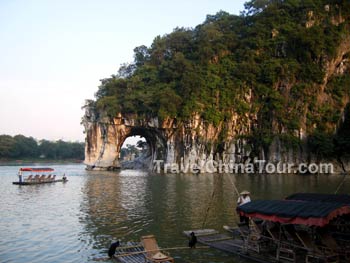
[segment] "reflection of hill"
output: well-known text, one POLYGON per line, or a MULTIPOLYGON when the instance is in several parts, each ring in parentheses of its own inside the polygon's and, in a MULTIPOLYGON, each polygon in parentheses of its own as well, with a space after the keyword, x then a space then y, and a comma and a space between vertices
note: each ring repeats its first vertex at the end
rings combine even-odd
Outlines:
POLYGON ((81 207, 84 217, 80 219, 85 226, 86 232, 90 233, 94 242, 107 244, 113 239, 126 237, 135 231, 135 228, 143 228, 144 222, 135 220, 135 218, 142 218, 142 214, 147 214, 144 210, 144 186, 143 177, 132 177, 110 172, 94 172, 90 173, 82 190, 84 194, 84 199, 82 202, 81 207))
MULTIPOLYGON (((216 229, 218 224, 221 228, 224 223, 223 219, 227 219, 227 210, 223 207, 232 206, 232 200, 223 198, 223 193, 228 189, 223 189, 223 182, 222 178, 215 175, 202 175, 198 176, 177 174, 179 175, 172 175, 158 176, 160 175, 149 176, 147 182, 147 190, 149 202, 146 202, 147 209, 152 215, 153 220, 150 224, 147 233, 151 233, 156 235, 163 246, 170 246, 184 244, 184 239, 181 233, 187 229, 201 228, 205 213, 208 207, 215 184, 218 189, 211 206, 208 216, 207 226, 216 227, 216 229)), ((232 211, 230 218, 234 216, 232 211)))
POLYGON ((232 200, 222 198, 227 189, 223 189, 222 177, 217 177, 212 175, 200 176, 176 175, 150 175, 145 172, 139 171, 124 170, 119 173, 105 172, 91 172, 88 177, 82 190, 84 194, 84 199, 81 205, 81 209, 84 215, 81 221, 85 227, 85 231, 91 235, 94 245, 101 247, 106 247, 112 239, 120 238, 124 240, 139 240, 140 236, 146 234, 155 234, 163 246, 173 245, 183 243, 182 231, 189 228, 198 228, 202 226, 203 219, 215 185, 217 188, 208 216, 208 225, 216 225, 220 218, 225 218, 226 207, 232 205, 232 200))

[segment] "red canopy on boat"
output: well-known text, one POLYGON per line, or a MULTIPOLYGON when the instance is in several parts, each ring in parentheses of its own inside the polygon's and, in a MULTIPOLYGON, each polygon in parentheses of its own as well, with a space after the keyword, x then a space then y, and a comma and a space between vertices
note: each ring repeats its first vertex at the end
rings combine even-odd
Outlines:
POLYGON ((54 171, 54 169, 50 168, 20 168, 20 171, 36 172, 47 172, 54 171))

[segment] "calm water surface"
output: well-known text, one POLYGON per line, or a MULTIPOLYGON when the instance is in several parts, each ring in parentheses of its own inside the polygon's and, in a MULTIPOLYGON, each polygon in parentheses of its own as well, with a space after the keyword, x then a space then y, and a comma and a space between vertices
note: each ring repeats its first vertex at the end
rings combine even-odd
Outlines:
MULTIPOLYGON (((15 166, 0 166, 0 262, 96 262, 106 257, 106 252, 111 241, 117 239, 138 241, 141 235, 155 234, 161 247, 187 246, 187 240, 182 236, 182 231, 191 229, 202 228, 204 217, 209 206, 209 210, 205 227, 221 230, 223 225, 234 225, 237 220, 234 208, 237 199, 229 176, 240 191, 246 189, 252 192, 252 199, 271 198, 282 198, 292 193, 309 191, 314 192, 333 193, 342 179, 341 176, 254 175, 155 175, 141 171, 99 172, 88 172, 83 165, 52 165, 60 176, 65 172, 70 182, 43 185, 21 186, 12 185, 19 167, 15 166)), ((247 262, 228 254, 211 249, 206 250, 193 250, 171 251, 177 262, 247 262)), ((339 192, 350 193, 350 180, 345 182, 339 192)))

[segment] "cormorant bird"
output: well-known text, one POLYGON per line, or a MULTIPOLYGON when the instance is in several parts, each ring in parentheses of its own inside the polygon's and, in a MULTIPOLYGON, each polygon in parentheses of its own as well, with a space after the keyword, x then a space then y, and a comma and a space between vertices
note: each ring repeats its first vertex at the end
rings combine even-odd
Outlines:
POLYGON ((190 236, 189 245, 190 248, 195 248, 195 246, 197 242, 197 237, 196 237, 194 232, 191 232, 190 236))
POLYGON ((108 252, 108 256, 111 258, 114 256, 116 249, 120 244, 120 243, 121 242, 117 241, 113 243, 112 243, 109 248, 108 252))

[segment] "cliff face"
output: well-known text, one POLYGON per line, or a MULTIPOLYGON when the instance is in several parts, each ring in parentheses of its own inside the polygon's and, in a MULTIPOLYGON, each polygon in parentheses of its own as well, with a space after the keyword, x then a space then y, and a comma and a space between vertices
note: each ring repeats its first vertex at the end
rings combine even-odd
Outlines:
POLYGON ((127 137, 138 135, 144 137, 149 145, 150 155, 148 166, 149 169, 154 169, 154 161, 158 160, 162 161, 162 166, 166 163, 170 164, 175 163, 187 165, 197 164, 199 168, 204 163, 215 159, 221 157, 226 161, 242 162, 244 158, 248 157, 250 153, 245 147, 245 141, 242 139, 237 139, 237 135, 243 135, 249 132, 249 123, 241 125, 234 115, 231 120, 221 124, 217 127, 205 124, 198 115, 194 114, 192 119, 185 122, 179 123, 174 119, 167 119, 161 122, 157 118, 141 119, 134 115, 130 115, 124 116, 120 114, 112 120, 108 118, 100 119, 95 119, 91 109, 86 106, 86 114, 83 121, 85 127, 86 135, 85 163, 89 169, 101 170, 111 170, 120 168, 121 166, 119 159, 121 147, 127 137), (232 128, 226 138, 218 138, 223 129, 232 128))
POLYGON ((142 46, 135 49, 135 63, 121 68, 118 76, 103 80, 96 97, 96 101, 91 101, 85 106, 86 112, 83 121, 86 133, 85 162, 90 169, 113 169, 120 168, 119 158, 121 146, 128 136, 140 135, 146 139, 150 149, 146 167, 155 170, 154 161, 159 160, 165 163, 177 163, 187 167, 195 164, 203 172, 203 165, 214 160, 226 163, 253 163, 258 160, 268 163, 281 163, 290 164, 330 162, 334 164, 335 172, 349 171, 350 127, 350 98, 350 30, 347 22, 350 16, 350 5, 344 1, 338 4, 323 5, 315 0, 313 5, 296 4, 292 1, 273 1, 261 9, 255 1, 249 2, 247 16, 236 17, 223 12, 213 16, 208 16, 207 21, 193 30, 178 29, 162 38, 156 38, 151 48, 142 46))
MULTIPOLYGON (((86 107, 86 113, 83 120, 86 134, 85 163, 88 169, 101 170, 112 170, 121 168, 119 157, 122 145, 127 137, 138 135, 145 138, 149 146, 150 152, 145 164, 148 169, 156 170, 156 161, 161 161, 160 165, 163 169, 165 164, 180 164, 186 167, 196 167, 200 169, 214 160, 228 164, 253 163, 257 160, 275 164, 280 163, 290 164, 330 162, 334 164, 335 172, 350 171, 350 163, 348 159, 332 159, 322 160, 309 151, 307 143, 308 133, 301 128, 298 134, 300 141, 299 146, 291 148, 282 141, 278 135, 274 137, 268 148, 258 147, 246 136, 259 127, 259 121, 255 115, 247 116, 242 116, 232 113, 231 118, 216 126, 207 123, 197 114, 193 114, 192 118, 184 122, 178 122, 175 118, 170 118, 160 121, 157 117, 140 119, 137 115, 130 114, 126 115, 119 114, 114 118, 96 118, 93 108, 86 107)), ((345 109, 340 123, 345 123, 345 109)))
MULTIPOLYGON (((157 118, 141 120, 131 116, 125 117, 119 114, 114 118, 112 119, 106 117, 102 118, 97 118, 95 110, 88 106, 85 107, 86 112, 82 122, 85 128, 86 135, 85 158, 85 163, 88 167, 88 169, 103 170, 111 170, 120 168, 121 166, 119 158, 122 145, 126 138, 130 136, 140 135, 146 139, 150 150, 150 160, 164 159, 167 155, 166 144, 166 129, 163 129, 159 126, 157 118)), ((152 169, 152 162, 149 162, 149 168, 152 169)))

